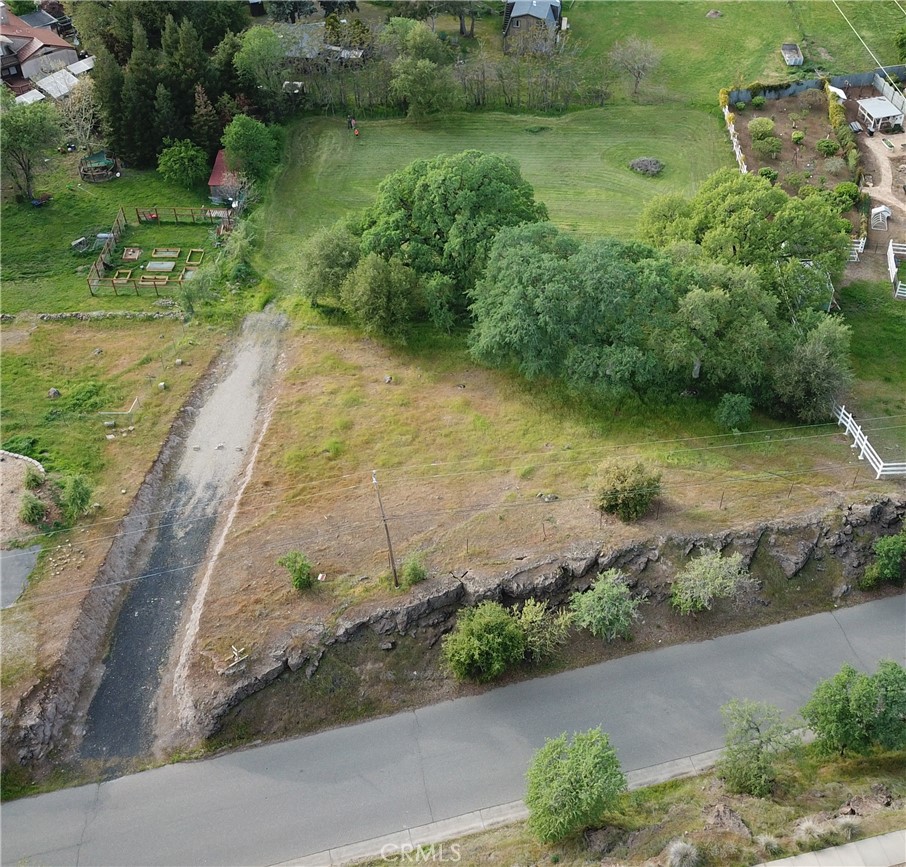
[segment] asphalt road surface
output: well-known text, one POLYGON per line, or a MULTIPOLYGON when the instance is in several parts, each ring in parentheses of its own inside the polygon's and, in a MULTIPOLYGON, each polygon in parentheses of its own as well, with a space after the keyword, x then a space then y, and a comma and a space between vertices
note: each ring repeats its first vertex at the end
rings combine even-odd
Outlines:
POLYGON ((234 753, 205 761, 173 765, 115 780, 8 803, 2 806, 2 863, 105 865, 268 865, 518 799, 524 794, 524 773, 533 752, 550 736, 599 725, 610 734, 626 772, 721 747, 723 738, 719 707, 733 697, 770 701, 791 714, 808 698, 818 680, 834 674, 846 662, 870 671, 882 657, 904 662, 906 654, 906 598, 900 596, 704 642, 647 652, 382 719, 234 753))

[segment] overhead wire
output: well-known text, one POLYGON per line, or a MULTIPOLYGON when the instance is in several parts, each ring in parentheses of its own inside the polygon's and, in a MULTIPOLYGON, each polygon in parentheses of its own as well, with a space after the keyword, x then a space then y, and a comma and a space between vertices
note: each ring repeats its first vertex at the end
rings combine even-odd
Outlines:
MULTIPOLYGON (((765 445, 766 439, 738 441, 743 436, 747 438, 760 435, 827 427, 829 423, 766 429, 740 434, 723 434, 587 447, 569 451, 573 454, 591 453, 591 457, 567 457, 545 461, 545 469, 591 462, 604 452, 629 449, 638 446, 667 445, 701 440, 733 438, 737 441, 694 447, 688 446, 678 450, 676 454, 690 454, 725 449, 765 445)), ((419 481, 431 481, 476 475, 517 472, 535 464, 500 463, 498 467, 482 467, 446 473, 433 473, 414 476, 397 475, 401 470, 433 468, 487 460, 478 456, 459 460, 381 469, 382 473, 389 475, 392 483, 397 484, 419 481)), ((239 509, 239 513, 285 502, 287 497, 304 491, 317 483, 313 481, 267 488, 268 497, 260 500, 254 493, 245 497, 247 504, 239 509)), ((190 526, 194 523, 209 519, 210 513, 206 512, 195 518, 186 518, 90 538, 83 541, 82 546, 138 535, 176 526, 190 526)), ((338 480, 359 477, 363 479, 356 484, 337 488, 320 488, 311 492, 312 497, 344 493, 370 484, 370 478, 366 480, 363 473, 347 473, 333 478, 338 480)), ((768 439, 769 443, 786 443, 835 437, 840 432, 835 428, 824 433, 793 437, 786 436, 768 439)), ((225 503, 233 496, 232 491, 205 501, 194 500, 182 506, 197 508, 225 503)), ((22 544, 34 543, 65 531, 51 530, 26 536, 20 540, 22 544)), ((171 506, 165 509, 134 514, 125 517, 139 518, 170 513, 175 509, 171 506)), ((534 452, 521 456, 524 461, 551 457, 551 452, 534 452)), ((863 424, 870 421, 906 418, 906 414, 881 416, 864 419, 863 424)), ((905 429, 906 425, 893 425, 872 429, 880 431, 905 429)), ((44 549, 50 551, 70 547, 72 543, 67 542, 44 549)), ((95 524, 122 522, 123 518, 103 519, 95 524)), ((626 457, 642 457, 638 452, 629 452, 626 457)))
MULTIPOLYGON (((396 524, 446 514, 479 514, 491 508, 503 511, 527 508, 548 508, 575 502, 587 501, 595 498, 593 492, 559 498, 552 502, 532 500, 505 502, 492 501, 465 506, 387 514, 387 520, 396 524)), ((7 609, 79 595, 138 582, 178 572, 195 569, 216 561, 220 555, 216 554, 209 557, 189 563, 145 573, 116 581, 48 594, 39 594, 16 602, 7 609)), ((372 519, 335 523, 306 536, 294 538, 294 544, 305 546, 322 542, 327 532, 336 537, 340 532, 375 526, 380 522, 376 514, 372 519)), ((781 479, 804 475, 816 469, 840 468, 840 464, 832 463, 813 468, 784 471, 766 471, 755 475, 741 476, 723 480, 723 488, 740 483, 774 482, 781 479)), ((280 541, 243 549, 243 557, 285 549, 285 542, 280 541)), ((699 482, 685 483, 678 487, 685 491, 691 488, 714 484, 714 478, 699 482)), ((762 491, 757 493, 734 495, 732 502, 764 497, 762 491)), ((815 486, 806 482, 798 482, 800 486, 812 491, 815 486)), ((686 508, 699 508, 694 504, 686 508)))
MULTIPOLYGON (((552 468, 593 462, 602 452, 623 451, 639 446, 668 445, 704 440, 732 438, 737 441, 723 442, 695 447, 685 446, 677 454, 690 454, 725 449, 765 445, 765 439, 752 439, 758 436, 827 427, 828 423, 779 428, 770 428, 738 434, 733 433, 605 445, 570 449, 570 456, 546 461, 543 467, 552 468), (591 452, 592 457, 573 457, 591 452)), ((382 469, 386 479, 389 474, 391 484, 458 478, 473 475, 516 472, 534 464, 534 460, 551 457, 551 451, 529 453, 518 457, 529 463, 517 464, 499 459, 496 466, 488 467, 483 456, 382 469), (399 475, 400 470, 425 469, 466 464, 474 461, 485 461, 482 467, 446 473, 431 473, 411 476, 399 475)), ((269 497, 263 499, 254 494, 245 496, 247 505, 240 507, 238 513, 280 503, 320 483, 312 481, 265 489, 269 497)), ((210 512, 205 512, 196 518, 184 518, 83 540, 83 546, 151 532, 177 526, 188 526, 210 518, 210 512)), ((337 475, 334 481, 359 477, 361 482, 337 488, 318 488, 311 496, 319 496, 345 493, 370 484, 370 478, 366 480, 362 472, 337 475)), ((835 428, 824 433, 802 436, 767 438, 767 442, 774 444, 836 437, 840 432, 835 428)), ((196 509, 222 503, 233 496, 232 492, 206 500, 193 500, 182 507, 196 509)), ((35 542, 64 531, 51 530, 22 537, 21 544, 35 542)), ((175 509, 169 508, 132 514, 126 517, 138 518, 171 513, 175 509)), ((863 424, 872 421, 906 418, 906 414, 889 416, 877 416, 862 420, 863 424)), ((891 425, 872 429, 876 432, 905 429, 906 425, 891 425)), ((72 546, 70 541, 46 548, 51 551, 72 546)), ((124 518, 104 519, 96 523, 123 522, 124 518)), ((628 452, 630 457, 641 457, 637 452, 628 452)))

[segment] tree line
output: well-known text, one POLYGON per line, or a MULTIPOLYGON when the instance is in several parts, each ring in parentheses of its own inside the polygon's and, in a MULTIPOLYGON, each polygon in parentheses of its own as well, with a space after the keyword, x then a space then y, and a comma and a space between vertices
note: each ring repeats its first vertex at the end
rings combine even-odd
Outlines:
POLYGON ((830 194, 795 199, 762 177, 723 170, 710 177, 692 199, 670 196, 653 200, 640 219, 643 241, 581 240, 547 222, 547 213, 512 158, 470 151, 415 162, 383 180, 372 208, 317 231, 303 246, 299 288, 314 303, 341 307, 363 330, 400 341, 420 322, 445 330, 467 328, 470 353, 477 362, 514 369, 528 379, 556 379, 601 401, 616 401, 629 396, 651 401, 684 393, 722 402, 728 427, 744 426, 752 406, 809 423, 823 420, 850 382, 849 329, 840 317, 828 314, 833 294, 831 279, 841 273, 847 257, 849 225, 839 214, 847 205, 830 194))

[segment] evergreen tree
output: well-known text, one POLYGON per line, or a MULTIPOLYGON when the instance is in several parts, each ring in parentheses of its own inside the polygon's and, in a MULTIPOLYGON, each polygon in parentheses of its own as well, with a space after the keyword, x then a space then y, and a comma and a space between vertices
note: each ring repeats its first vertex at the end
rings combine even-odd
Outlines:
POLYGON ((105 47, 99 47, 95 54, 95 64, 92 74, 96 99, 107 144, 116 153, 122 152, 122 111, 123 71, 111 53, 105 47))
POLYGON ((242 46, 242 42, 239 36, 232 32, 228 32, 216 47, 211 60, 210 73, 210 86, 208 91, 211 101, 216 103, 222 94, 235 94, 240 90, 239 75, 234 63, 235 56, 242 46))
POLYGON ((123 80, 121 113, 122 121, 121 131, 122 154, 127 160, 140 166, 147 166, 155 164, 160 141, 156 134, 155 112, 155 98, 158 80, 158 59, 156 53, 149 48, 146 34, 140 22, 136 20, 133 27, 133 47, 123 80))
POLYGON ((194 143, 204 150, 209 157, 213 157, 219 148, 222 129, 219 117, 207 95, 203 87, 199 84, 195 87, 194 100, 195 108, 191 124, 191 136, 194 143))
POLYGON ((154 102, 154 132, 156 141, 162 145, 163 140, 167 138, 179 139, 183 136, 185 125, 180 116, 170 92, 164 84, 160 83, 156 87, 154 102))

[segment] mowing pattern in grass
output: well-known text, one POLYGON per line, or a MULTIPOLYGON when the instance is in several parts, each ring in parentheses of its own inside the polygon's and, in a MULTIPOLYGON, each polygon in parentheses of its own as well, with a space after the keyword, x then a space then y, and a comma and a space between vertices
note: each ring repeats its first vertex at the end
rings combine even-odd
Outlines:
POLYGON ((852 329, 852 359, 857 378, 851 404, 859 418, 886 416, 890 417, 862 424, 869 432, 872 443, 886 461, 897 461, 906 458, 906 401, 906 303, 893 299, 889 283, 854 282, 840 289, 840 301, 845 319, 852 329))
POLYGON ((560 118, 482 114, 462 114, 419 125, 398 119, 361 123, 362 137, 353 139, 341 119, 307 119, 293 127, 286 168, 260 218, 270 266, 275 266, 278 279, 291 288, 300 235, 371 203, 379 180, 415 159, 474 148, 515 156, 526 179, 534 185, 537 199, 546 203, 554 223, 584 235, 633 236, 638 211, 653 196, 668 193, 690 194, 703 179, 718 168, 732 164, 728 143, 718 120, 705 113, 672 107, 631 106, 579 112, 560 118), (666 169, 656 178, 643 177, 627 168, 630 160, 641 155, 654 156, 666 163, 666 169))
MULTIPOLYGON (((664 54, 659 72, 642 86, 642 98, 665 98, 713 106, 718 88, 744 86, 756 80, 766 83, 789 80, 794 77, 816 77, 815 68, 835 74, 872 70, 877 65, 832 3, 821 0, 793 0, 789 2, 727 2, 716 5, 712 2, 660 2, 578 2, 567 11, 573 39, 580 41, 586 52, 606 53, 614 43, 633 34, 652 41, 664 54), (780 54, 780 43, 792 41, 801 44, 808 65, 800 73, 785 66, 780 54), (707 18, 705 14, 716 7, 723 13, 719 18, 707 18)), ((873 0, 869 2, 840 2, 840 7, 882 62, 889 64, 897 62, 893 36, 903 24, 902 10, 891 0, 873 0)))

